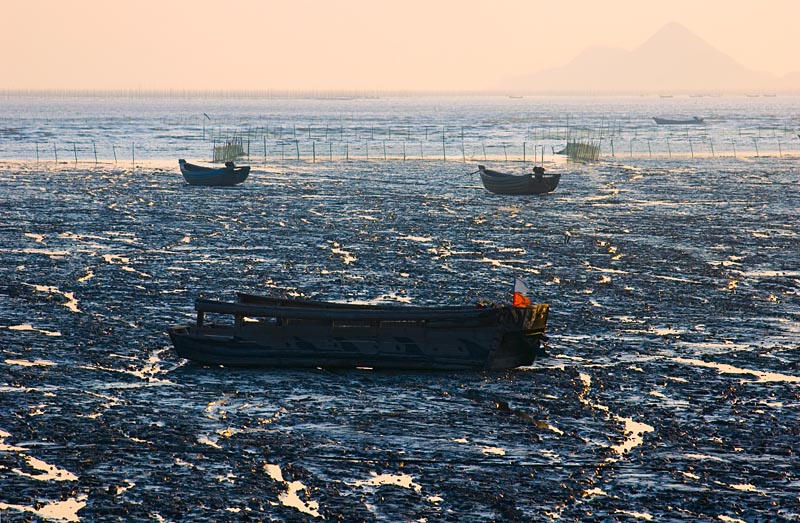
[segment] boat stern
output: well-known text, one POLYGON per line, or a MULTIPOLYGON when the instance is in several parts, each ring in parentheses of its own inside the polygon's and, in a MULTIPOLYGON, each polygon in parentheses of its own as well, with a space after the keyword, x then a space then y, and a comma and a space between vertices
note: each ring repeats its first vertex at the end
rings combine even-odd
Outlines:
POLYGON ((504 307, 500 324, 500 339, 496 348, 490 355, 488 366, 490 370, 502 370, 517 367, 530 365, 539 357, 545 354, 542 345, 547 339, 545 333, 549 310, 549 304, 533 304, 527 307, 504 307))

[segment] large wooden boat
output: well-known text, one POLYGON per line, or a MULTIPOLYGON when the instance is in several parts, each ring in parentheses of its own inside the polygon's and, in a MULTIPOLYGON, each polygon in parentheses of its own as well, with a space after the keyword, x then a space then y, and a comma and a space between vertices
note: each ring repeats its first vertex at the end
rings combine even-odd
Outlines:
POLYGON ((689 119, 671 119, 667 118, 653 117, 654 121, 659 125, 700 125, 705 123, 705 119, 696 116, 689 119))
POLYGON ((236 167, 233 162, 227 162, 223 168, 214 168, 201 166, 189 163, 183 159, 179 159, 179 164, 182 175, 186 182, 192 185, 211 186, 233 186, 245 181, 249 174, 250 170, 250 166, 246 166, 236 167))
POLYGON ((439 370, 500 370, 529 365, 541 354, 549 308, 549 304, 536 304, 519 307, 508 305, 482 307, 470 306, 426 307, 348 304, 239 294, 235 302, 200 299, 195 300, 197 323, 169 328, 170 337, 178 356, 200 364, 231 366, 304 367, 439 370), (226 319, 224 323, 210 323, 207 316, 226 319))
POLYGON ((535 194, 539 194, 551 192, 555 190, 562 174, 556 173, 545 174, 544 167, 534 167, 533 172, 519 175, 505 173, 493 170, 487 169, 482 165, 478 165, 479 173, 484 186, 488 191, 497 194, 516 195, 535 194))

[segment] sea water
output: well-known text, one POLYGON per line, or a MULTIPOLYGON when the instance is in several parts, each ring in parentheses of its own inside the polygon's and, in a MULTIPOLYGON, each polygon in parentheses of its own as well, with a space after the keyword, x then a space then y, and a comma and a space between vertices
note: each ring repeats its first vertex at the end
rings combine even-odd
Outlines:
POLYGON ((797 142, 791 134, 799 104, 792 98, 428 98, 276 100, 267 98, 53 97, 8 95, 0 112, 0 515, 3 521, 566 521, 795 521, 800 515, 797 442, 800 437, 800 276, 797 210, 800 206, 797 142), (470 304, 481 298, 507 302, 514 276, 525 279, 535 300, 550 303, 548 356, 529 367, 503 372, 443 373, 215 368, 192 365, 174 355, 165 329, 194 321, 194 297, 232 299, 236 291, 375 303, 470 304), (272 147, 351 146, 358 154, 314 158, 251 154, 252 173, 246 182, 230 189, 186 186, 175 158, 209 159, 216 137, 248 134, 272 147), (474 173, 478 160, 507 171, 530 168, 516 145, 529 141, 545 151, 544 167, 564 173, 556 192, 539 196, 498 196, 487 193, 474 173), (568 136, 602 142, 602 159, 591 163, 557 161, 552 153, 568 136), (697 130, 662 130, 649 117, 663 114, 702 115, 715 122, 697 130), (742 148, 691 153, 701 134, 730 138, 742 148), (636 148, 642 137, 670 137, 671 152, 636 148), (136 158, 114 159, 109 144, 136 143, 136 158), (634 145, 633 154, 611 153, 609 140, 634 145), (46 143, 56 143, 59 161, 44 156, 46 143), (423 155, 400 154, 423 143, 423 155), (759 151, 742 146, 755 136, 759 151))

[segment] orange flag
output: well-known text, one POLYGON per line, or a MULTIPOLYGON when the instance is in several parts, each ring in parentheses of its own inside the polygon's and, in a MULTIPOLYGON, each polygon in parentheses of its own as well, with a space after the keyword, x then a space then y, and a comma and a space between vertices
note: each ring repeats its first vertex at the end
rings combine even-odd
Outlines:
POLYGON ((531 305, 531 302, 529 296, 531 292, 527 285, 520 279, 515 277, 514 281, 513 298, 513 307, 527 307, 531 305))

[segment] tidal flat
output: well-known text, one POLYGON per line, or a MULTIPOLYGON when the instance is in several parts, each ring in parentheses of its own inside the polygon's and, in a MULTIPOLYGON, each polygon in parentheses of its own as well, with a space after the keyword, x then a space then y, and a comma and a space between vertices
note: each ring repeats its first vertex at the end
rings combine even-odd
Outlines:
POLYGON ((279 162, 255 164, 247 182, 232 188, 190 187, 183 182, 175 162, 146 162, 132 167, 110 163, 0 162, 0 515, 3 521, 526 521, 796 521, 800 516, 800 341, 800 230, 797 226, 800 192, 797 158, 758 158, 619 158, 554 166, 564 172, 557 191, 543 196, 501 197, 484 191, 471 163, 434 161, 382 161, 279 162), (211 368, 189 364, 172 353, 166 328, 194 320, 194 297, 229 299, 238 291, 346 301, 422 304, 469 304, 480 298, 508 302, 514 276, 525 279, 536 300, 551 303, 546 357, 531 366, 500 373, 445 373, 211 368))

